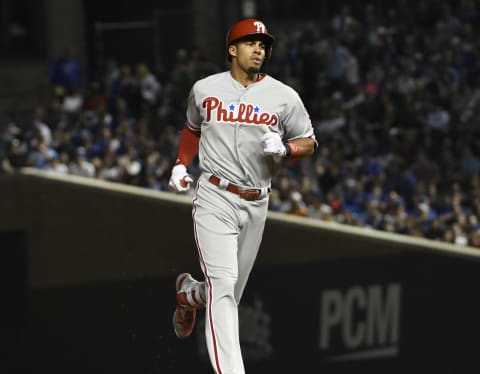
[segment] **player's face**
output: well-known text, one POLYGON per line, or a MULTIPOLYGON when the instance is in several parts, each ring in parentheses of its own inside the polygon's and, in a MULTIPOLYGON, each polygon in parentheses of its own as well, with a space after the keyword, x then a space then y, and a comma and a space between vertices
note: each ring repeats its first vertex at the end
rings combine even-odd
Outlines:
POLYGON ((247 40, 236 43, 234 51, 236 58, 236 62, 241 69, 248 73, 258 73, 265 59, 266 46, 264 42, 259 40, 247 40))

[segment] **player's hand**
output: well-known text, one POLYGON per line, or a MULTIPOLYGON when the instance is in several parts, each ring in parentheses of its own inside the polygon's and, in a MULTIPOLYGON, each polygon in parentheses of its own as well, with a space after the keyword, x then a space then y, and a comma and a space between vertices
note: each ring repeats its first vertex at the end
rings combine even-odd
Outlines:
POLYGON ((169 186, 173 191, 177 192, 183 192, 187 191, 190 187, 190 185, 193 181, 193 179, 187 172, 185 165, 179 164, 172 168, 171 176, 169 182, 169 186))
POLYGON ((262 138, 262 142, 264 154, 266 155, 280 157, 284 157, 286 154, 286 148, 282 141, 281 137, 277 133, 273 132, 269 132, 264 134, 262 138))

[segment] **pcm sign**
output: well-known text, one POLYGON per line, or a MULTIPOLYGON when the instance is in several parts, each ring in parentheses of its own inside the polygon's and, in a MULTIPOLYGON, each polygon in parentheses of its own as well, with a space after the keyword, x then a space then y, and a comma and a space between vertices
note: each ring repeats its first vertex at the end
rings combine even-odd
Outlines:
POLYGON ((320 301, 319 346, 320 351, 338 355, 345 358, 357 359, 388 356, 393 356, 397 354, 400 332, 401 286, 398 282, 388 284, 373 284, 365 286, 355 285, 345 290, 335 289, 327 289, 322 292, 320 301))

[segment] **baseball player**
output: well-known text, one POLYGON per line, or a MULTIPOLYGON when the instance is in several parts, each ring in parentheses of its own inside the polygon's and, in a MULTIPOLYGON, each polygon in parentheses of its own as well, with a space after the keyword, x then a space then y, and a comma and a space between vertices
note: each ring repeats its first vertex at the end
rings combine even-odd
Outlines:
POLYGON ((266 221, 271 180, 274 174, 272 166, 282 160, 307 157, 313 154, 316 143, 310 118, 300 97, 292 88, 261 72, 262 64, 270 58, 274 37, 268 33, 266 26, 258 19, 243 19, 231 27, 226 38, 226 53, 231 64, 229 70, 209 76, 195 82, 189 94, 185 125, 179 140, 177 161, 172 170, 169 185, 172 190, 182 193, 189 189, 193 179, 187 168, 198 152, 201 173, 196 184, 192 207, 195 243, 204 280, 198 282, 188 273, 179 274, 176 281, 177 303, 173 318, 174 331, 179 338, 188 337, 193 331, 197 309, 205 308, 206 318, 205 336, 211 364, 216 373, 245 373, 239 338, 238 306, 258 252, 266 221))

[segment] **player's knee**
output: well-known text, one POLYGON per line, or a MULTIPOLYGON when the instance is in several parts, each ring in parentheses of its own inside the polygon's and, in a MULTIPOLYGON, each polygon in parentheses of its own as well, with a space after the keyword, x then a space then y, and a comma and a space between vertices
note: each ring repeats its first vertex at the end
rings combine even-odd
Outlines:
POLYGON ((217 278, 212 278, 211 284, 212 290, 214 295, 219 298, 224 297, 234 297, 235 284, 235 280, 230 277, 215 277, 217 278))

